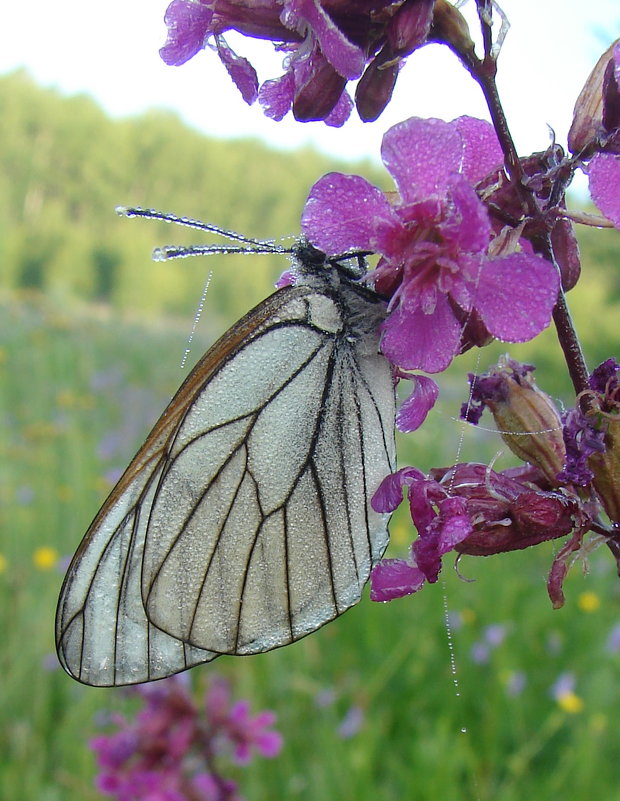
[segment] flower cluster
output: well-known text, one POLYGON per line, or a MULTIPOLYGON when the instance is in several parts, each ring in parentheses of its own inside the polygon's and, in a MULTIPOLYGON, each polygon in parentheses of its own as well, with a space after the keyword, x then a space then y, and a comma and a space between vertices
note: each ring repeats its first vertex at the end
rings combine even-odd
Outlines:
POLYGON ((379 601, 391 600, 417 591, 427 582, 436 583, 441 568, 443 556, 453 550, 458 554, 484 556, 526 548, 544 541, 564 536, 573 529, 579 508, 578 499, 567 493, 545 489, 547 483, 542 473, 534 468, 520 468, 496 472, 486 465, 467 463, 448 468, 431 470, 428 476, 415 468, 405 468, 385 479, 372 499, 373 508, 380 512, 391 512, 401 503, 403 487, 407 494, 411 516, 420 536, 412 544, 409 559, 385 559, 376 566, 371 576, 371 599, 379 601))
POLYGON ((377 512, 392 512, 401 502, 404 488, 417 534, 408 559, 385 559, 373 570, 371 598, 382 601, 417 592, 426 582, 435 583, 446 553, 485 556, 529 547, 542 542, 571 535, 555 555, 548 579, 548 593, 555 608, 564 605, 563 582, 574 559, 605 542, 620 563, 620 550, 616 544, 620 512, 620 365, 610 358, 590 375, 590 389, 579 397, 580 404, 561 415, 551 399, 537 388, 532 376, 533 367, 502 359, 497 369, 481 376, 470 376, 470 401, 463 405, 462 417, 477 424, 484 408, 489 408, 507 445, 524 462, 523 466, 498 472, 486 465, 469 463, 431 470, 428 475, 410 466, 385 478, 371 501, 377 512), (589 529, 602 534, 587 547, 582 542, 589 529), (611 525, 606 529, 600 524, 601 515, 606 513, 611 525))
POLYGON ((164 18, 168 27, 168 39, 161 51, 162 60, 171 65, 182 65, 207 45, 214 48, 245 101, 250 104, 258 98, 266 115, 280 121, 291 109, 297 121, 324 120, 328 125, 341 126, 351 113, 353 102, 346 90, 347 82, 358 79, 355 101, 360 117, 366 121, 375 120, 389 103, 402 61, 427 40, 433 19, 434 0, 298 0, 172 0, 164 18), (282 76, 264 82, 260 87, 256 71, 250 62, 233 51, 224 38, 227 31, 235 31, 250 37, 272 41, 285 58, 285 71, 282 76))
POLYGON ((235 782, 219 773, 218 763, 224 755, 240 766, 247 764, 255 752, 264 757, 276 757, 283 743, 280 734, 271 728, 275 720, 274 714, 266 710, 252 717, 247 700, 231 702, 230 689, 225 681, 216 677, 212 679, 202 705, 196 705, 185 678, 174 677, 151 685, 138 686, 135 690, 146 702, 133 721, 117 716, 113 719, 116 729, 115 733, 96 736, 90 744, 96 754, 100 772, 96 782, 100 791, 121 801, 137 801, 148 798, 152 801, 242 801, 235 782))
POLYGON ((382 256, 372 278, 376 291, 389 298, 387 319, 383 325, 381 349, 391 362, 406 370, 443 371, 465 346, 464 339, 475 326, 482 341, 494 338, 517 343, 534 337, 549 324, 559 288, 559 277, 552 264, 538 256, 516 251, 499 256, 491 255, 492 229, 485 205, 477 194, 474 186, 502 161, 501 151, 490 124, 464 116, 452 122, 412 118, 389 129, 383 139, 382 158, 397 187, 398 195, 391 199, 360 176, 331 173, 320 179, 311 190, 302 215, 302 232, 315 245, 331 255, 356 249, 378 253, 382 256))

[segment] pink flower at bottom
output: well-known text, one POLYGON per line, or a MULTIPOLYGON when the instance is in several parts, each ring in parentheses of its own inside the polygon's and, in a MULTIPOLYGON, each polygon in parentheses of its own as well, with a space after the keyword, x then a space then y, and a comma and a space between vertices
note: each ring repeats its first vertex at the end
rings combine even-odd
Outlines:
POLYGON ((100 791, 121 801, 242 801, 236 783, 226 778, 218 768, 225 757, 246 765, 256 752, 263 757, 275 757, 281 749, 282 737, 273 727, 275 715, 268 709, 251 716, 249 702, 245 700, 232 702, 229 684, 218 677, 213 677, 201 706, 195 703, 186 677, 172 677, 152 684, 140 685, 134 691, 143 698, 145 703, 133 720, 115 717, 117 732, 93 738, 90 745, 96 754, 100 772, 96 781, 100 791))

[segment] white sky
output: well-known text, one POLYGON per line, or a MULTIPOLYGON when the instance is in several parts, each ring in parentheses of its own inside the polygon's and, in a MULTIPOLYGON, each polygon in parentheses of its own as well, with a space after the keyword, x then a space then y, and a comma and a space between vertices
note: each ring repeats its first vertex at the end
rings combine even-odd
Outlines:
MULTIPOLYGON (((326 153, 348 157, 370 156, 377 159, 381 136, 389 125, 413 115, 452 118, 464 113, 487 117, 476 87, 446 47, 431 45, 411 57, 399 78, 393 103, 375 124, 363 124, 354 118, 341 129, 330 129, 321 123, 299 124, 287 119, 279 124, 265 118, 257 105, 249 108, 240 97, 214 53, 203 52, 182 67, 166 67, 157 54, 166 37, 163 16, 168 0, 106 0, 96 3, 83 0, 30 0, 4 3, 0 36, 0 74, 24 66, 41 85, 57 87, 65 93, 86 92, 113 116, 132 115, 153 106, 176 110, 185 121, 205 133, 222 137, 255 135, 274 146, 291 147, 310 142, 326 153)), ((512 25, 500 57, 499 85, 511 128, 521 155, 546 148, 549 140, 548 124, 555 129, 558 141, 564 144, 576 95, 600 53, 620 34, 620 0, 500 0, 512 25)), ((280 57, 273 54, 270 43, 229 38, 234 47, 253 62, 262 80, 280 74, 280 57)), ((473 0, 469 0, 466 13, 473 11, 473 0)))

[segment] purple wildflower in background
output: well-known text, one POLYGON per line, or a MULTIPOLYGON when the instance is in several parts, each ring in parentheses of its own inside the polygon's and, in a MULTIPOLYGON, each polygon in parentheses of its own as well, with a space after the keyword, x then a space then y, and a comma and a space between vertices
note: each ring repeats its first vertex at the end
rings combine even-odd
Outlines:
POLYGON ((575 675, 571 672, 567 671, 560 674, 550 689, 549 692, 552 697, 557 700, 563 696, 570 693, 574 693, 576 686, 576 680, 575 675))
POLYGON ((609 632, 606 642, 606 650, 612 654, 616 654, 620 652, 620 623, 616 623, 609 632))
POLYGON ((338 728, 338 735, 343 739, 350 739, 359 733, 364 721, 364 713, 362 708, 357 705, 351 705, 345 714, 338 728))
POLYGON ((542 258, 520 251, 496 259, 487 253, 493 232, 486 209, 472 186, 501 161, 502 155, 489 123, 464 116, 450 123, 412 118, 391 128, 383 137, 382 158, 397 186, 398 196, 392 200, 362 177, 331 172, 313 186, 302 215, 302 231, 313 244, 331 255, 354 249, 379 253, 381 258, 372 278, 376 290, 389 298, 387 321, 383 324, 381 349, 392 363, 406 370, 420 369, 432 373, 443 371, 460 351, 463 327, 473 314, 492 337, 516 343, 533 338, 549 324, 559 288, 559 277, 554 267, 542 258))
POLYGON ((478 641, 473 644, 470 650, 470 658, 472 662, 479 665, 488 663, 490 656, 491 650, 487 642, 478 641))
POLYGON ((390 100, 399 71, 405 58, 426 42, 431 26, 435 0, 375 0, 371 2, 356 2, 350 0, 181 0, 173 0, 164 15, 169 37, 160 52, 163 60, 169 65, 182 65, 206 46, 214 49, 246 102, 250 105, 258 98, 266 115, 280 121, 291 109, 297 121, 324 120, 328 125, 341 126, 349 115, 354 104, 346 90, 347 81, 358 80, 355 102, 361 118, 366 121, 376 120, 390 100), (223 38, 226 31, 235 31, 249 37, 272 41, 284 57, 285 71, 282 76, 264 82, 260 88, 256 71, 250 62, 233 51, 223 38))
POLYGON ((255 752, 265 757, 274 757, 279 753, 282 743, 281 735, 271 728, 276 719, 272 712, 264 711, 255 716, 250 715, 248 701, 231 702, 229 684, 215 677, 209 686, 203 705, 197 705, 189 691, 189 683, 185 677, 174 677, 151 685, 141 685, 134 690, 144 699, 145 707, 138 712, 134 720, 128 720, 116 714, 112 721, 118 729, 113 734, 96 736, 90 743, 97 756, 99 771, 97 785, 100 791, 121 801, 240 801, 236 783, 222 775, 219 766, 224 756, 239 764, 247 764, 255 752))
POLYGON ((22 506, 28 506, 32 504, 35 498, 35 492, 32 486, 27 484, 22 484, 15 489, 15 499, 16 503, 22 506))
POLYGON ((254 751, 267 758, 275 757, 280 751, 282 743, 281 736, 270 728, 275 722, 275 714, 267 709, 253 717, 250 713, 250 705, 248 700, 240 700, 232 703, 230 685, 225 680, 216 677, 211 682, 205 701, 205 710, 212 730, 218 732, 218 736, 223 736, 233 748, 232 755, 236 764, 248 764, 251 760, 254 751))
POLYGON ((512 671, 508 677, 506 683, 506 694, 510 697, 515 697, 520 695, 524 690, 527 684, 527 674, 523 671, 512 671))

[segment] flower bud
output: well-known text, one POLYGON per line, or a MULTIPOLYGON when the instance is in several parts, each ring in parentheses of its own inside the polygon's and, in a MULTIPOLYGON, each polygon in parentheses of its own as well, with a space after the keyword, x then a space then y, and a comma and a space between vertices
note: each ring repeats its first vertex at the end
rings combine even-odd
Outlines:
POLYGON ((481 376, 470 375, 471 397, 469 404, 463 404, 461 416, 470 422, 477 423, 485 406, 491 411, 500 434, 511 450, 521 459, 534 465, 540 469, 552 486, 558 485, 557 474, 561 471, 565 461, 565 447, 562 432, 562 422, 557 409, 551 398, 538 388, 532 376, 533 366, 521 364, 504 356, 495 370, 481 376))
POLYGON ((584 415, 601 435, 603 448, 592 452, 588 458, 588 464, 593 474, 593 484, 609 518, 614 523, 620 523, 620 382, 617 373, 620 368, 614 360, 608 360, 593 372, 590 381, 593 393, 588 395, 593 405, 584 415))
POLYGON ((604 107, 606 99, 604 89, 604 84, 609 65, 613 61, 614 51, 620 40, 616 40, 601 56, 589 76, 575 104, 573 120, 568 136, 568 142, 569 150, 573 153, 578 153, 592 141, 600 132, 603 123, 604 107))
POLYGON ((446 0, 436 0, 434 9, 430 40, 445 43, 458 54, 469 56, 474 52, 474 44, 466 21, 458 9, 446 0))
POLYGON ((589 461, 594 477, 593 483, 607 514, 612 522, 620 524, 620 414, 614 419, 607 419, 605 439, 605 452, 592 454, 589 461))

